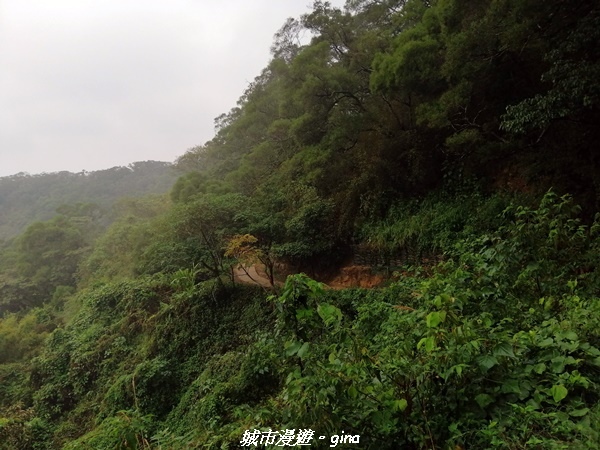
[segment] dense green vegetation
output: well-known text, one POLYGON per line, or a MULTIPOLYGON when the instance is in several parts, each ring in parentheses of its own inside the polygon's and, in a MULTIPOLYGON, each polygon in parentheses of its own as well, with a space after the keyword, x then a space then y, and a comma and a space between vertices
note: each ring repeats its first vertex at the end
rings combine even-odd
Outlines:
POLYGON ((94 207, 80 203, 62 207, 54 218, 34 223, 1 250, 0 269, 0 449, 154 449, 239 448, 246 431, 315 430, 314 448, 331 448, 333 435, 360 436, 360 443, 336 443, 336 448, 399 449, 597 449, 600 445, 600 246, 598 131, 600 8, 592 1, 489 0, 477 3, 454 0, 348 0, 343 11, 319 1, 302 19, 289 19, 275 36, 271 62, 245 92, 234 109, 218 118, 215 138, 181 156, 175 165, 183 173, 166 196, 120 201, 107 230, 94 207), (377 289, 329 289, 317 280, 367 254, 389 281, 377 289), (234 269, 241 264, 263 267, 272 288, 240 283, 234 269), (298 37, 306 30, 313 38, 304 46, 298 37))

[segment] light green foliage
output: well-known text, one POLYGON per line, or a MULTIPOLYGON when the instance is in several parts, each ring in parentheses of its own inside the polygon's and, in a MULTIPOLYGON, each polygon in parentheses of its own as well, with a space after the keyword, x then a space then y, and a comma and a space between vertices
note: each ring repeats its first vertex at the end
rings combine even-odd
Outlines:
POLYGON ((147 437, 149 428, 151 423, 151 416, 145 416, 141 417, 133 411, 121 411, 115 416, 104 420, 93 432, 88 434, 84 437, 66 445, 63 450, 94 449, 144 450, 152 448, 147 437))
POLYGON ((103 279, 110 280, 127 278, 135 275, 138 267, 141 256, 146 249, 149 241, 165 227, 163 217, 169 209, 170 203, 164 195, 135 199, 122 198, 114 207, 116 218, 114 222, 95 242, 91 253, 81 265, 79 272, 81 284, 86 284, 103 279))
POLYGON ((419 264, 433 254, 442 254, 451 250, 458 240, 494 229, 499 225, 498 216, 508 205, 510 198, 499 194, 486 198, 476 193, 478 188, 460 176, 455 183, 448 183, 449 190, 455 190, 452 194, 433 194, 422 200, 399 203, 391 208, 384 219, 374 217, 363 224, 358 234, 362 251, 374 252, 380 256, 380 260, 389 265, 391 260, 403 260, 405 264, 419 264))
POLYGON ((50 331, 54 328, 54 324, 46 311, 39 309, 35 309, 29 311, 26 315, 22 316, 15 314, 6 314, 0 321, 0 364, 17 361, 30 358, 39 351, 50 331))
POLYGON ((190 172, 179 178, 174 185, 170 194, 171 198, 174 203, 183 202, 190 200, 192 196, 206 192, 206 177, 200 173, 196 172, 190 172))

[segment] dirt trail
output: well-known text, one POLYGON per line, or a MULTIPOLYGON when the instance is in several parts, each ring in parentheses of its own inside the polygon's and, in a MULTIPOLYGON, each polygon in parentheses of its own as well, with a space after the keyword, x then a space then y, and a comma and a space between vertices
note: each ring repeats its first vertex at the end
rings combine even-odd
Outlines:
POLYGON ((240 283, 249 284, 255 284, 261 286, 265 288, 271 288, 271 284, 269 280, 266 276, 260 274, 257 270, 255 265, 247 267, 242 267, 241 265, 237 265, 233 270, 235 281, 240 283))
MULTIPOLYGON (((339 274, 335 277, 326 283, 322 282, 326 288, 338 290, 352 287, 371 288, 377 287, 383 283, 385 279, 382 275, 372 274, 370 266, 348 266, 340 269, 339 274)), ((235 281, 244 284, 258 285, 264 288, 270 289, 272 287, 268 278, 262 269, 256 265, 245 267, 239 265, 234 268, 233 272, 235 281)), ((283 282, 275 281, 275 285, 279 287, 283 285, 283 282)))

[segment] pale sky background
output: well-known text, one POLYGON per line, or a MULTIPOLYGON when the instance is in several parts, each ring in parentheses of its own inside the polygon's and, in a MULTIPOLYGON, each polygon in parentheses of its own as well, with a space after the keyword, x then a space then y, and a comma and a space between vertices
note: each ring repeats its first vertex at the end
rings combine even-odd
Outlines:
MULTIPOLYGON (((73 172, 98 170, 145 160, 173 161, 191 147, 202 144, 214 136, 214 118, 230 110, 248 85, 268 63, 273 35, 287 19, 310 11, 310 0, 0 0, 0 177, 21 172, 36 173, 66 170, 73 172)), ((332 4, 341 8, 344 0, 333 0, 332 4)))

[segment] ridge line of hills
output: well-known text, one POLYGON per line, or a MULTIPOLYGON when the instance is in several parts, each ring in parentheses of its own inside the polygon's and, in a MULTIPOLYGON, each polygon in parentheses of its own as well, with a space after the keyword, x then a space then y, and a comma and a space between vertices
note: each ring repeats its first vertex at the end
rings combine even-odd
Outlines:
POLYGON ((27 226, 36 221, 43 221, 52 218, 60 206, 78 203, 92 203, 108 212, 113 203, 122 197, 136 197, 152 194, 163 194, 169 191, 179 175, 170 163, 155 161, 139 161, 126 166, 116 166, 112 168, 95 171, 74 173, 66 171, 36 174, 21 173, 0 178, 0 241, 11 239, 24 231, 27 226))

